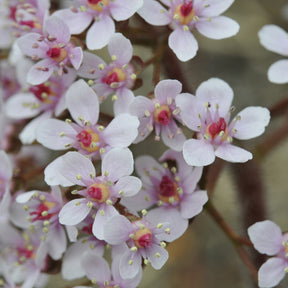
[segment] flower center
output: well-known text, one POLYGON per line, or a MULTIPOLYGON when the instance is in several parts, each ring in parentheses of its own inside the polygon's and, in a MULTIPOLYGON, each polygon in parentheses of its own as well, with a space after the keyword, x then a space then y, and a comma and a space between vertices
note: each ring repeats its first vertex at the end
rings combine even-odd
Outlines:
POLYGON ((36 97, 39 100, 44 103, 51 104, 53 101, 48 97, 51 96, 56 96, 56 94, 49 86, 44 83, 42 84, 36 85, 29 88, 29 91, 33 93, 36 97))
POLYGON ((90 8, 96 11, 101 12, 103 11, 104 6, 108 6, 109 4, 109 0, 88 0, 88 4, 89 8, 90 8))
POLYGON ((171 180, 168 176, 164 175, 161 180, 160 184, 158 188, 159 194, 158 193, 159 200, 160 200, 167 203, 172 203, 180 200, 179 197, 177 190, 178 187, 176 183, 171 180))
POLYGON ((101 183, 95 183, 90 186, 87 191, 89 196, 93 199, 92 200, 98 203, 102 203, 104 202, 108 199, 110 195, 108 187, 105 184, 101 183))
POLYGON ((28 246, 18 248, 17 250, 18 258, 19 263, 23 263, 28 259, 35 258, 36 256, 34 252, 34 247, 31 245, 26 245, 28 246))
POLYGON ((152 238, 152 233, 149 229, 145 228, 144 229, 140 229, 135 232, 134 235, 135 235, 133 239, 136 247, 139 248, 146 248, 150 247, 152 238))
POLYGON ((174 15, 174 19, 179 20, 179 21, 182 25, 186 25, 190 23, 195 15, 195 13, 193 7, 192 1, 190 1, 183 4, 178 5, 175 10, 174 15))
POLYGON ((168 105, 164 104, 154 110, 154 114, 153 114, 155 122, 163 125, 167 125, 169 122, 171 118, 171 111, 168 105))
POLYGON ((94 152, 98 151, 100 147, 99 143, 100 141, 100 135, 91 129, 85 129, 78 133, 77 138, 78 142, 80 142, 81 148, 91 153, 94 152))
POLYGON ((29 213, 32 217, 32 215, 36 216, 30 221, 34 222, 38 220, 48 220, 55 214, 51 213, 49 215, 48 211, 57 204, 53 202, 43 201, 37 208, 35 211, 29 213))
POLYGON ((30 20, 26 20, 28 21, 20 21, 19 24, 25 26, 29 26, 31 28, 36 28, 41 29, 42 27, 38 22, 30 20))
POLYGON ((56 46, 55 47, 49 48, 50 49, 46 52, 47 56, 51 57, 51 58, 57 62, 61 62, 62 61, 66 58, 68 53, 64 48, 60 48, 56 46))
POLYGON ((218 121, 212 123, 207 126, 206 131, 211 137, 213 141, 215 138, 215 137, 219 135, 221 137, 221 141, 223 141, 226 139, 227 135, 227 125, 223 117, 220 117, 218 121))
POLYGON ((102 79, 102 83, 106 83, 107 85, 111 85, 113 83, 117 82, 121 82, 125 80, 126 79, 126 75, 124 71, 120 68, 115 67, 112 71, 111 71, 104 77, 102 79))

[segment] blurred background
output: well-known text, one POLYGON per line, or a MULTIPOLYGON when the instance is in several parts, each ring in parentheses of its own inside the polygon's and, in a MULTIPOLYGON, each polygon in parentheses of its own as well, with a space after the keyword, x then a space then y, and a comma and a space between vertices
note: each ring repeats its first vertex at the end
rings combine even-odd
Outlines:
MULTIPOLYGON (((257 33, 266 24, 276 24, 288 31, 288 1, 282 0, 236 0, 224 15, 236 20, 240 25, 240 31, 235 37, 222 40, 211 40, 195 32, 196 37, 199 43, 199 50, 197 56, 188 62, 181 64, 190 89, 194 92, 200 83, 212 77, 218 77, 226 81, 234 91, 234 103, 237 112, 248 106, 259 106, 270 107, 288 97, 287 84, 281 85, 270 83, 267 78, 267 70, 272 63, 285 57, 266 50, 260 45, 257 33)), ((156 271, 149 267, 145 268, 142 282, 139 287, 144 288, 158 287, 172 288, 176 287, 187 288, 193 287, 202 288, 228 287, 238 288, 255 287, 248 270, 242 262, 231 242, 217 225, 208 213, 205 211, 196 218, 182 237, 167 247, 170 257, 163 269, 156 271)), ((263 157, 257 163, 255 170, 249 166, 247 177, 252 179, 256 178, 262 180, 261 184, 248 184, 247 193, 253 193, 253 185, 260 185, 264 195, 265 211, 260 211, 260 217, 276 222, 284 231, 288 230, 287 190, 288 142, 284 139, 263 157)), ((239 234, 246 237, 246 227, 250 219, 244 219, 242 211, 258 205, 257 196, 247 197, 249 203, 242 204, 240 193, 234 175, 238 173, 239 164, 225 164, 219 176, 212 198, 214 205, 231 227, 239 234)), ((242 146, 252 151, 266 139, 273 137, 273 133, 288 121, 282 115, 273 120, 263 136, 242 146)), ((134 150, 135 155, 140 155, 148 151, 158 159, 164 147, 157 144, 151 138, 134 150)), ((147 84, 137 91, 136 95, 147 93, 151 91, 151 70, 147 70, 142 76, 147 84)), ((72 285, 66 282, 59 285, 59 278, 55 276, 47 287, 67 287, 72 285)), ((135 53, 144 58, 152 52, 135 46, 135 53)), ((288 287, 288 276, 287 278, 279 287, 288 287)))

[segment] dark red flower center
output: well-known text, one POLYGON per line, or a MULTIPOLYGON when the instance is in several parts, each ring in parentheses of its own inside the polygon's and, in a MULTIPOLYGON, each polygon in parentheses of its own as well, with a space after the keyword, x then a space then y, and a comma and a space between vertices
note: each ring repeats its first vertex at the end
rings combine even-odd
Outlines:
POLYGON ((182 4, 180 10, 183 17, 185 17, 189 16, 189 15, 193 9, 192 2, 191 0, 190 2, 182 4))
POLYGON ((227 125, 223 117, 220 117, 218 121, 216 122, 211 123, 207 128, 208 132, 210 135, 213 140, 219 133, 223 131, 225 134, 227 125))

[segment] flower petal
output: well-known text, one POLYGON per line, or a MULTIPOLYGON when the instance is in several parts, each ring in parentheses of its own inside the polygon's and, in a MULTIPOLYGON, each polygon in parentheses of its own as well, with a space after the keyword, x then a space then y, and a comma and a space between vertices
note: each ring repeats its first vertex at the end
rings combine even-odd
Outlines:
POLYGON ((246 150, 236 146, 229 144, 222 144, 224 145, 220 145, 215 151, 215 155, 220 158, 230 162, 238 163, 242 163, 252 159, 253 157, 251 153, 246 150))
POLYGON ((279 60, 271 65, 268 70, 268 78, 271 82, 279 84, 283 84, 288 82, 288 60, 279 60))

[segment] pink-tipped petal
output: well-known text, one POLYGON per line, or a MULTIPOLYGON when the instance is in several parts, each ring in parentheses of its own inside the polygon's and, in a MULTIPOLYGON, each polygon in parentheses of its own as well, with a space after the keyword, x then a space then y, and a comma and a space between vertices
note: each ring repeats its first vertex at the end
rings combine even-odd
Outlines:
POLYGON ((282 233, 280 228, 273 222, 269 220, 265 220, 265 221, 258 222, 254 224, 248 228, 248 234, 256 250, 257 250, 261 253, 266 254, 271 256, 274 255, 278 253, 282 247, 282 233))
POLYGON ((121 114, 117 116, 109 123, 109 124, 103 132, 103 139, 104 137, 106 143, 111 146, 114 147, 127 147, 134 141, 138 134, 138 132, 139 120, 134 116, 132 116, 128 114, 121 114))
POLYGON ((214 39, 222 39, 234 36, 238 33, 240 27, 238 23, 232 19, 229 18, 224 16, 217 16, 219 17, 214 17, 208 20, 204 19, 202 21, 196 22, 195 26, 198 31, 203 35, 209 38, 214 39))
POLYGON ((66 93, 66 100, 67 106, 74 120, 81 126, 83 126, 83 121, 89 121, 93 125, 97 123, 99 115, 99 102, 97 94, 94 91, 82 78, 72 84, 69 88, 66 93))
POLYGON ((142 186, 142 183, 140 179, 134 176, 125 176, 121 178, 120 178, 115 185, 114 188, 117 192, 121 191, 121 195, 124 197, 130 197, 136 195, 140 190, 142 186))
POLYGON ((170 35, 168 40, 169 46, 173 51, 176 55, 179 60, 183 62, 187 61, 195 57, 196 54, 198 49, 198 43, 194 36, 190 31, 186 31, 181 27, 173 31, 170 35))
POLYGON ((89 50, 101 49, 102 48, 107 45, 112 35, 114 34, 115 30, 115 26, 114 21, 109 17, 111 16, 105 16, 101 18, 100 17, 99 21, 93 23, 91 27, 89 29, 87 33, 86 40, 86 44, 89 50))
POLYGON ((252 159, 253 157, 253 155, 248 151, 242 148, 229 144, 222 144, 224 145, 220 145, 215 151, 215 155, 220 158, 227 161, 234 163, 242 163, 252 159))
POLYGON ((213 145, 203 140, 190 139, 185 142, 184 141, 183 150, 183 156, 187 164, 193 166, 205 166, 210 164, 214 162, 215 158, 215 154, 214 150, 213 145))
POLYGON ((260 43, 267 49, 273 52, 280 54, 284 56, 288 56, 288 42, 287 33, 285 30, 278 26, 274 25, 265 25, 258 33, 258 35, 260 39, 260 43))
POLYGON ((102 164, 102 175, 108 173, 108 174, 107 178, 112 182, 114 182, 118 180, 122 177, 130 175, 133 171, 134 161, 132 152, 127 148, 115 148, 111 150, 103 157, 102 164))
POLYGON ((202 190, 198 190, 188 195, 181 201, 180 208, 181 206, 180 212, 182 217, 188 219, 189 219, 197 215, 203 210, 203 206, 208 200, 208 198, 207 191, 202 190))
POLYGON ((286 274, 285 269, 287 266, 286 260, 279 258, 274 257, 269 259, 260 267, 258 274, 258 279, 259 287, 262 288, 268 288, 277 286, 282 279, 284 278, 285 274, 286 274))
POLYGON ((108 49, 110 56, 115 55, 117 60, 117 62, 121 63, 123 65, 129 63, 132 57, 133 53, 133 48, 131 43, 130 40, 125 37, 120 33, 115 33, 111 38, 108 45, 108 49))
POLYGON ((270 81, 277 84, 283 84, 288 82, 288 78, 287 74, 288 68, 288 60, 279 60, 271 65, 268 70, 268 77, 269 81, 270 81))
POLYGON ((267 108, 259 107, 255 107, 251 106, 246 108, 239 113, 238 114, 241 118, 241 119, 237 121, 234 127, 237 131, 233 137, 239 139, 243 140, 250 139, 259 136, 264 133, 265 129, 265 127, 269 124, 270 118, 270 113, 268 109, 267 108))
POLYGON ((88 207, 87 202, 88 202, 86 198, 81 198, 83 199, 75 199, 70 201, 63 206, 59 213, 59 222, 64 225, 75 225, 79 223, 86 218, 92 208, 88 207))

